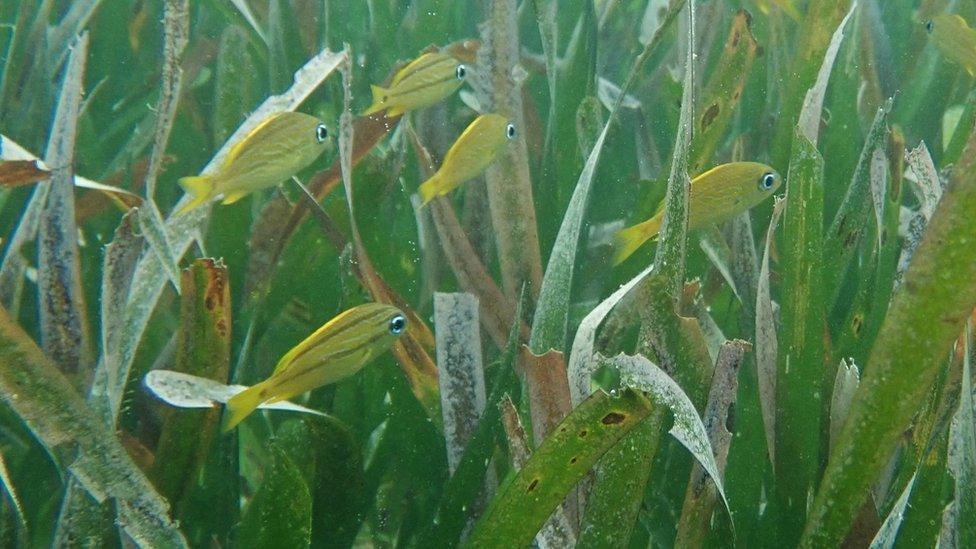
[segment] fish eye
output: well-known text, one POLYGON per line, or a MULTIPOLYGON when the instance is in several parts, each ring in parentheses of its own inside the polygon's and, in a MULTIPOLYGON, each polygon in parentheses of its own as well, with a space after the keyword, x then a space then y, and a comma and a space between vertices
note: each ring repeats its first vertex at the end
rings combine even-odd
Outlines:
POLYGON ((465 78, 466 74, 466 69, 465 65, 461 64, 459 64, 456 68, 456 77, 458 80, 462 80, 465 78))
POLYGON ((509 140, 515 138, 517 132, 515 126, 512 124, 508 124, 506 130, 506 134, 509 140))
POLYGON ((316 126, 315 131, 317 142, 321 143, 325 141, 328 137, 328 130, 324 124, 320 124, 316 126))
POLYGON ((771 172, 766 172, 762 177, 760 181, 760 191, 767 191, 773 188, 775 184, 776 175, 771 172))
POLYGON ((389 321, 389 330, 392 335, 398 336, 405 330, 406 326, 406 320, 403 315, 397 314, 389 321))
POLYGON ((927 32, 931 33, 934 27, 933 20, 929 19, 931 20, 926 21, 925 24, 925 28, 927 32))

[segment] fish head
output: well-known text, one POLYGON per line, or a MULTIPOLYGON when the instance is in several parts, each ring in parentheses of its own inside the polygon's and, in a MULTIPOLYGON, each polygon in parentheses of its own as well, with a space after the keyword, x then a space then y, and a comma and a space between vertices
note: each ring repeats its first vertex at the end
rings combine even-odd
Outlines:
POLYGON ((748 209, 760 203, 776 192, 782 184, 782 177, 776 170, 766 164, 755 162, 736 162, 723 166, 730 171, 723 176, 726 181, 734 182, 734 197, 726 195, 724 199, 732 199, 739 206, 737 210, 748 209))
POLYGON ((368 303, 355 308, 356 313, 354 316, 361 325, 357 328, 369 336, 366 340, 371 342, 370 346, 380 352, 390 346, 406 332, 408 325, 407 316, 398 308, 392 305, 380 303, 368 303))
POLYGON ((486 149, 490 151, 498 151, 505 145, 516 138, 518 133, 515 125, 506 117, 496 113, 481 114, 469 127, 470 132, 474 138, 474 142, 483 143, 487 145, 486 149))
POLYGON ((405 334, 408 328, 408 323, 407 316, 395 306, 383 304, 375 304, 379 312, 377 317, 379 321, 375 328, 380 335, 376 337, 375 342, 370 346, 373 353, 378 354, 383 352, 391 347, 399 338, 405 334))

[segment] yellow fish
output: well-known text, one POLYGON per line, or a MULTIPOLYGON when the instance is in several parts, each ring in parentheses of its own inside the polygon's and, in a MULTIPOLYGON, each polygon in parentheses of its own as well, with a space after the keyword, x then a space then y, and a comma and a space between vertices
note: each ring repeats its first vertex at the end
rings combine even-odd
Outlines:
POLYGON ((437 103, 458 89, 463 82, 467 71, 466 67, 451 56, 440 53, 425 53, 399 71, 394 77, 389 88, 371 84, 373 103, 363 114, 364 117, 387 108, 386 116, 396 116, 408 111, 420 109, 437 103))
POLYGON ((257 190, 278 185, 312 163, 325 149, 328 144, 328 131, 321 121, 310 115, 294 112, 283 112, 272 116, 256 127, 231 149, 220 167, 212 174, 181 178, 178 182, 186 192, 193 196, 193 200, 178 211, 177 215, 185 213, 205 203, 217 195, 223 195, 223 204, 230 204, 257 190))
POLYGON ((956 14, 942 14, 926 22, 926 28, 936 46, 944 55, 962 66, 971 75, 976 76, 976 30, 970 27, 964 18, 956 14))
POLYGON ((330 320, 283 356, 270 376, 265 380, 247 389, 227 401, 227 413, 223 425, 223 432, 228 432, 262 404, 286 400, 321 386, 337 382, 358 372, 363 366, 389 348, 405 331, 407 322, 404 314, 394 306, 377 303, 369 303, 349 309, 330 320))
POLYGON ((481 174, 491 163, 507 142, 516 136, 515 126, 507 121, 503 116, 496 114, 484 114, 476 118, 464 131, 449 149, 439 170, 418 188, 424 205, 436 196, 447 194, 463 183, 481 174))
MULTIPOLYGON (((770 166, 754 162, 734 162, 717 166, 694 178, 691 183, 689 201, 689 230, 725 221, 755 206, 771 195, 782 184, 781 176, 770 166)), ((663 201, 654 216, 646 221, 619 231, 615 238, 616 243, 615 264, 621 263, 648 240, 657 237, 665 213, 663 201)))

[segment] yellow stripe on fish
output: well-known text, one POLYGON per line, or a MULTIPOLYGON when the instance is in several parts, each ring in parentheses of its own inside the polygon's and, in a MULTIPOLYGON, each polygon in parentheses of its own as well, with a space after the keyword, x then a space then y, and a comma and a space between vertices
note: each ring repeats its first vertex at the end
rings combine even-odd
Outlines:
POLYGON ((491 164, 507 142, 515 138, 516 134, 515 126, 504 117, 497 114, 484 114, 476 118, 464 131, 449 149, 439 170, 419 187, 419 193, 422 199, 422 203, 426 204, 436 196, 447 194, 463 183, 481 174, 491 164))
POLYGON ((265 380, 247 389, 228 400, 223 430, 228 432, 262 404, 286 400, 321 386, 337 382, 356 373, 366 364, 391 347, 405 330, 407 322, 404 314, 394 306, 377 303, 370 303, 348 309, 329 321, 284 355, 279 361, 273 373, 265 380))
MULTIPOLYGON (((689 229, 695 229, 726 221, 758 204, 773 194, 782 182, 780 175, 770 166, 754 162, 734 162, 717 166, 694 178, 691 183, 689 201, 689 229)), ((621 263, 642 245, 658 235, 664 216, 663 201, 654 216, 644 222, 619 231, 615 238, 616 249, 614 259, 615 264, 621 263)))
POLYGON ((467 68, 451 56, 441 53, 425 53, 399 71, 394 77, 388 89, 372 84, 373 103, 362 115, 366 116, 387 109, 386 116, 392 117, 408 111, 424 108, 439 102, 459 88, 462 84, 466 75, 467 68))
POLYGON ((320 120, 310 115, 294 112, 283 112, 271 116, 256 127, 231 149, 219 168, 212 174, 181 178, 178 183, 194 198, 178 211, 177 215, 185 213, 205 203, 219 195, 223 196, 223 205, 233 203, 254 191, 278 185, 312 163, 329 145, 328 130, 320 120))

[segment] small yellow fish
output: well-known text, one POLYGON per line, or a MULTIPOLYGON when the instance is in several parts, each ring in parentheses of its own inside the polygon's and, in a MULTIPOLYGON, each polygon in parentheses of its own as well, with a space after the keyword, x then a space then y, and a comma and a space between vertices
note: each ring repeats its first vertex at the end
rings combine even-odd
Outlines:
POLYGON ((453 57, 440 53, 425 53, 399 71, 394 77, 389 88, 372 85, 373 103, 363 114, 364 117, 387 108, 386 116, 396 116, 408 111, 420 109, 437 103, 458 89, 464 81, 467 69, 453 57))
POLYGON ((223 432, 228 432, 262 404, 286 400, 321 386, 339 381, 358 372, 363 366, 389 348, 405 331, 407 322, 404 314, 394 306, 377 303, 369 303, 349 309, 330 320, 283 356, 270 377, 227 400, 227 411, 223 425, 223 432))
POLYGON ((971 75, 976 76, 976 30, 970 27, 964 18, 956 14, 941 14, 926 22, 926 28, 937 48, 947 57, 960 65, 971 75))
POLYGON ((223 194, 223 204, 230 204, 257 190, 278 185, 310 164, 323 152, 328 144, 328 131, 321 121, 310 115, 294 112, 282 112, 272 116, 256 127, 231 149, 220 167, 212 174, 181 178, 178 182, 186 192, 193 196, 193 200, 178 211, 177 215, 185 213, 205 203, 217 195, 223 194))
MULTIPOLYGON (((754 162, 734 162, 717 166, 694 178, 691 183, 689 201, 689 230, 725 221, 755 206, 771 195, 782 184, 781 176, 770 166, 754 162)), ((618 232, 615 238, 616 243, 615 264, 621 263, 644 243, 658 235, 664 214, 663 201, 654 216, 648 220, 618 232)))
POLYGON ((479 175, 491 164, 506 142, 515 138, 516 134, 515 126, 507 121, 503 116, 496 114, 484 114, 476 118, 464 131, 449 149, 439 170, 418 188, 424 205, 436 196, 447 194, 463 183, 479 175))

